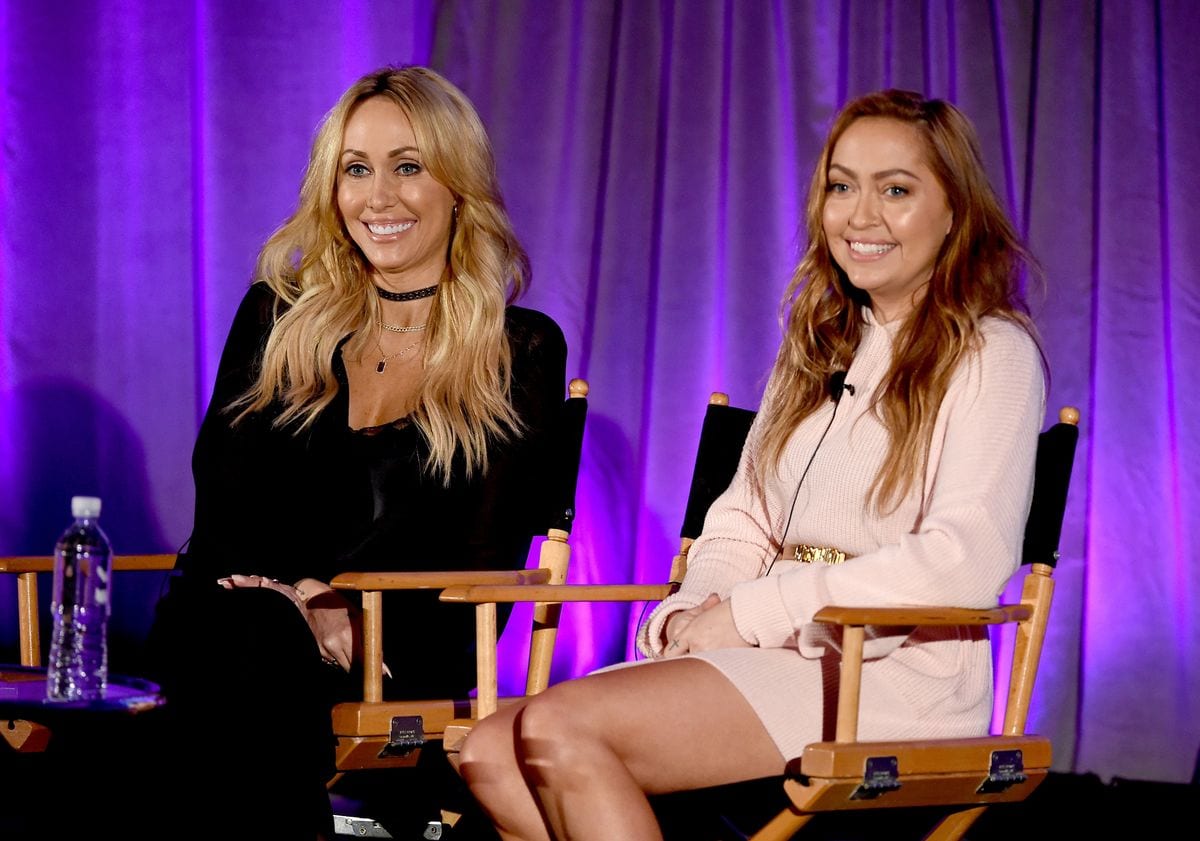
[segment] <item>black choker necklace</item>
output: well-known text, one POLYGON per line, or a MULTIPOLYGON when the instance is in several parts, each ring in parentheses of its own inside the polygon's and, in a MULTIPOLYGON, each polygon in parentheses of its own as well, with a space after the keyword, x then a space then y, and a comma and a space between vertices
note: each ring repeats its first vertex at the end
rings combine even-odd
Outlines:
POLYGON ((397 302, 409 301, 421 299, 433 296, 438 289, 438 285, 435 285, 420 289, 399 293, 388 290, 376 285, 376 290, 380 297, 386 300, 397 302))

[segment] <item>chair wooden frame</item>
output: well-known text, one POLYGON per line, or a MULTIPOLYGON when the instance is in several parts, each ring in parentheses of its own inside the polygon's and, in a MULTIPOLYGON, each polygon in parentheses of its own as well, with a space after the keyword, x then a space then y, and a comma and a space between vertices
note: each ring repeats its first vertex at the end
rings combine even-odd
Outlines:
MULTIPOLYGON (((1078 433, 1079 411, 1073 407, 1063 407, 1057 423, 1040 434, 1033 502, 1025 533, 1021 565, 1028 565, 1020 602, 989 609, 922 607, 865 608, 830 605, 817 613, 814 621, 842 626, 843 636, 835 740, 811 744, 789 764, 783 786, 791 804, 752 836, 752 841, 786 841, 818 813, 847 810, 923 806, 949 807, 952 811, 930 832, 928 839, 960 839, 990 804, 1024 800, 1048 774, 1052 753, 1049 738, 1024 732, 1054 591, 1053 577, 1078 433), (857 736, 865 628, 871 626, 919 626, 999 625, 1017 624, 1002 734, 974 738, 909 741, 859 742, 857 736)), ((469 586, 447 589, 440 597, 447 601, 476 604, 481 627, 489 621, 496 603, 536 598, 541 601, 615 601, 660 599, 673 589, 670 584, 654 586, 606 585, 556 587, 540 586, 526 587, 469 586)), ((494 709, 490 698, 480 686, 481 716, 494 709)), ((481 669, 486 631, 479 630, 481 669)))

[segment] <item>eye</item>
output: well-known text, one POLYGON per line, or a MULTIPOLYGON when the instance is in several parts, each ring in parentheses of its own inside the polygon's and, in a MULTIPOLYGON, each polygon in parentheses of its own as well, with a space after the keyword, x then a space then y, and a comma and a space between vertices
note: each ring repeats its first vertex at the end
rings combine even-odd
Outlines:
POLYGON ((369 169, 362 163, 357 162, 347 165, 344 171, 346 174, 353 178, 363 177, 369 174, 369 169))
POLYGON ((897 198, 907 196, 910 191, 905 187, 898 185, 890 185, 884 189, 884 194, 889 197, 897 198))
POLYGON ((849 191, 849 185, 843 182, 835 182, 837 181, 828 183, 826 188, 827 192, 833 194, 843 194, 849 191))
POLYGON ((404 176, 411 176, 419 174, 422 170, 420 165, 411 161, 407 161, 399 164, 396 169, 396 172, 404 176))

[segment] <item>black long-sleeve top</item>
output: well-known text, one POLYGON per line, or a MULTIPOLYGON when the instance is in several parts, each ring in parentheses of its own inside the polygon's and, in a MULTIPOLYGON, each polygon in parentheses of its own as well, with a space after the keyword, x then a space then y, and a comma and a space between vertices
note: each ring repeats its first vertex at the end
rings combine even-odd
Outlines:
MULTIPOLYGON (((564 400, 566 344, 555 321, 536 311, 511 305, 506 311, 506 335, 512 351, 512 403, 526 430, 517 440, 490 445, 488 470, 469 479, 456 456, 449 485, 425 468, 428 446, 416 426, 403 420, 364 430, 351 430, 348 421, 348 385, 340 349, 332 363, 340 388, 332 402, 304 432, 272 427, 273 409, 245 418, 235 426, 227 407, 254 382, 273 320, 274 293, 264 283, 254 283, 242 301, 224 348, 212 399, 192 454, 196 501, 194 529, 181 565, 185 576, 215 579, 232 573, 257 574, 291 583, 309 577, 325 581, 344 571, 460 569, 514 569, 524 567, 533 535, 544 531, 549 521, 545 501, 548 429, 564 400)), ((402 659, 424 661, 471 648, 471 616, 436 602, 436 594, 389 594, 385 611, 385 658, 395 674, 402 659), (413 635, 419 635, 426 652, 417 654, 413 635)))

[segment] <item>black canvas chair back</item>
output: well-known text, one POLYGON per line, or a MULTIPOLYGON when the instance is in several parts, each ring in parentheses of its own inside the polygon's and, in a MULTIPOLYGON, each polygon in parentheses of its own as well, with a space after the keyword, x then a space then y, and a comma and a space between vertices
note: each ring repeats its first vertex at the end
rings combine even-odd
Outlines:
POLYGON ((700 533, 708 510, 717 497, 727 489, 736 471, 747 436, 756 414, 751 410, 730 406, 727 395, 717 391, 712 396, 706 410, 697 451, 697 455, 680 536, 694 540, 700 533))

